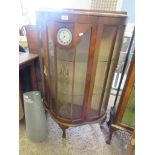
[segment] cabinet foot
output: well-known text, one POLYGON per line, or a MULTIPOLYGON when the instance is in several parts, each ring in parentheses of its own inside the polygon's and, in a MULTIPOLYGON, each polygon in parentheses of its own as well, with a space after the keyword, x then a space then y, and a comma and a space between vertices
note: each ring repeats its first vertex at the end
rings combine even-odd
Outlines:
POLYGON ((62 137, 62 138, 66 138, 66 129, 62 129, 63 132, 62 137))
POLYGON ((63 131, 62 136, 62 138, 66 138, 66 128, 67 130, 68 126, 66 126, 58 124, 62 130, 63 131))

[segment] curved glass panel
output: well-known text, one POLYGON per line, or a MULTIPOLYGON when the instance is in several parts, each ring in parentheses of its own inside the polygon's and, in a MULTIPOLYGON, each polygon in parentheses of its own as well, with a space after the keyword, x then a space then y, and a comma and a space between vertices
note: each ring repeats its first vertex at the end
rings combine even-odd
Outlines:
POLYGON ((116 32, 116 27, 114 26, 104 26, 102 36, 100 43, 99 52, 98 60, 96 72, 95 81, 93 92, 92 101, 89 114, 90 117, 98 117, 99 115, 99 107, 101 99, 101 95, 103 90, 103 86, 105 85, 107 81, 105 81, 106 75, 107 66, 110 52, 112 44, 113 44, 113 40, 116 32), (95 112, 95 116, 94 114, 95 112))
MULTIPOLYGON (((51 94, 53 103, 52 104, 53 111, 63 118, 74 119, 76 119, 81 118, 82 114, 83 106, 83 102, 85 86, 86 74, 87 70, 87 66, 89 47, 91 29, 88 30, 88 31, 84 33, 79 42, 76 46, 76 48, 67 49, 69 48, 64 49, 57 47, 54 49, 56 49, 55 56, 56 59, 54 63, 54 52, 53 47, 49 44, 50 58, 50 65, 51 87, 51 94), (74 55, 75 57, 75 63, 74 60, 74 55)), ((51 39, 49 36, 49 42, 50 43, 51 39)))

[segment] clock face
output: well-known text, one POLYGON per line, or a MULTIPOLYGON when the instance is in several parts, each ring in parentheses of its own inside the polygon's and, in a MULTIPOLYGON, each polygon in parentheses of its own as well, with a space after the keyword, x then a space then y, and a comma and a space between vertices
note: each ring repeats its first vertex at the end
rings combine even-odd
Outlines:
POLYGON ((72 39, 72 34, 70 30, 66 28, 60 28, 57 33, 57 40, 59 44, 64 45, 69 45, 71 43, 72 39))

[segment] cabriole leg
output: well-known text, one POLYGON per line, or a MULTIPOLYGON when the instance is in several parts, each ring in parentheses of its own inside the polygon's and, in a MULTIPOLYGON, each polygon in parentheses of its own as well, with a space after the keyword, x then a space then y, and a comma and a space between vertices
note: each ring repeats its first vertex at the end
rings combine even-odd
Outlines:
POLYGON ((66 130, 68 127, 69 126, 65 126, 60 124, 59 125, 63 132, 62 134, 62 138, 66 138, 66 130))

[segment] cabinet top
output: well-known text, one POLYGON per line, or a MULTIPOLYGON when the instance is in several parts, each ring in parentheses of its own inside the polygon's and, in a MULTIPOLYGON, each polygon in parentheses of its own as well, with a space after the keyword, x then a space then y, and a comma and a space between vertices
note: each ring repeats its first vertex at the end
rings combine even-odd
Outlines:
POLYGON ((61 14, 65 13, 66 14, 72 14, 81 15, 96 16, 103 16, 118 17, 127 17, 127 12, 113 11, 108 11, 96 10, 92 10, 76 9, 48 9, 42 8, 38 10, 37 11, 37 12, 44 13, 48 13, 61 14))

